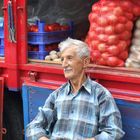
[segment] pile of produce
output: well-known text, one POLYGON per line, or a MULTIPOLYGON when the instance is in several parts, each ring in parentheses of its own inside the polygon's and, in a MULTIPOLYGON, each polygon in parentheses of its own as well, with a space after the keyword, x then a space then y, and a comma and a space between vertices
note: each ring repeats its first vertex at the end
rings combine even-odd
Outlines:
POLYGON ((50 53, 46 56, 45 55, 45 60, 48 61, 56 62, 60 63, 61 62, 60 53, 58 48, 58 44, 57 43, 53 43, 53 44, 46 45, 46 51, 50 53))
POLYGON ((60 54, 61 53, 54 50, 53 50, 51 51, 50 51, 49 55, 46 56, 45 59, 47 61, 59 62, 60 64, 61 61, 60 54))
POLYGON ((92 6, 92 10, 90 14, 89 15, 90 27, 85 41, 87 42, 91 50, 91 61, 96 64, 100 65, 113 66, 124 66, 125 62, 125 61, 128 57, 129 45, 130 47, 132 33, 133 25, 133 23, 140 14, 140 2, 133 0, 100 0, 100 1, 96 3, 92 6))
POLYGON ((125 66, 128 67, 140 68, 140 18, 138 19, 137 20, 135 26, 134 34, 133 35, 132 44, 130 48, 130 51, 128 59, 126 61, 125 66))
MULTIPOLYGON (((70 28, 70 26, 66 24, 67 25, 61 25, 58 23, 55 23, 51 24, 46 24, 44 27, 44 31, 46 32, 59 31, 63 31, 71 29, 70 28)), ((37 25, 35 24, 29 25, 28 23, 28 32, 38 32, 39 30, 37 25)))

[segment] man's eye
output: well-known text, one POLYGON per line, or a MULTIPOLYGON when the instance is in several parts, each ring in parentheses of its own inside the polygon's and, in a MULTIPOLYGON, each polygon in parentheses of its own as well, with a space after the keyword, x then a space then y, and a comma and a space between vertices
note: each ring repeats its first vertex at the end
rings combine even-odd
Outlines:
POLYGON ((72 57, 70 56, 67 58, 70 60, 72 60, 72 57))
POLYGON ((63 62, 64 58, 61 58, 61 62, 63 62))

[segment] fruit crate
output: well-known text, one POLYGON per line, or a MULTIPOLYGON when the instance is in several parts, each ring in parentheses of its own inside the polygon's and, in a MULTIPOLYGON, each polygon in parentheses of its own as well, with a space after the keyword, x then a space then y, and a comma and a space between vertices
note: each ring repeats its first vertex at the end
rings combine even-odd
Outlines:
POLYGON ((4 46, 4 31, 3 24, 0 23, 0 46, 4 46))
POLYGON ((28 43, 31 44, 48 44, 60 42, 64 40, 68 37, 72 37, 73 35, 73 22, 71 22, 68 24, 70 28, 68 30, 52 31, 46 32, 44 31, 45 23, 43 22, 38 22, 37 24, 38 28, 38 32, 29 32, 28 35, 28 43))
POLYGON ((56 43, 58 43, 64 40, 68 37, 72 37, 73 35, 73 23, 71 22, 68 24, 69 28, 68 30, 52 31, 47 32, 44 30, 45 26, 45 22, 42 22, 38 21, 36 25, 37 25, 38 29, 38 32, 28 32, 28 44, 31 45, 38 45, 39 47, 38 51, 28 51, 28 57, 32 59, 43 59, 41 60, 45 59, 45 57, 49 52, 50 51, 46 51, 45 46, 49 44, 56 43))
POLYGON ((4 31, 3 27, 0 27, 0 38, 4 38, 4 31))
POLYGON ((0 22, 0 57, 3 57, 4 55, 4 31, 3 22, 0 22))
POLYGON ((48 53, 47 51, 38 52, 40 51, 28 51, 28 58, 33 59, 39 59, 44 60, 45 56, 49 54, 48 53))
POLYGON ((4 46, 4 38, 1 38, 0 36, 0 46, 4 46))
POLYGON ((3 57, 4 55, 4 46, 0 45, 0 57, 3 57))
POLYGON ((46 55, 48 55, 50 51, 54 50, 59 51, 57 43, 52 43, 54 44, 44 45, 46 44, 40 45, 30 45, 32 46, 28 45, 28 57, 31 59, 39 59, 44 60, 46 55))
POLYGON ((0 23, 0 38, 4 38, 4 28, 2 23, 0 23))

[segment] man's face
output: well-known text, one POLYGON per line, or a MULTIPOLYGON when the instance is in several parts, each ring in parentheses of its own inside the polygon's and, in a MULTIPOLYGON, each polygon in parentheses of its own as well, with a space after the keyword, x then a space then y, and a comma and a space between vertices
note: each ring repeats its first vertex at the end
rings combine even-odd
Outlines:
POLYGON ((71 46, 73 47, 67 48, 61 53, 62 66, 64 70, 64 75, 67 79, 71 80, 75 80, 81 76, 81 74, 84 74, 84 59, 80 58, 77 54, 76 49, 78 48, 71 46))

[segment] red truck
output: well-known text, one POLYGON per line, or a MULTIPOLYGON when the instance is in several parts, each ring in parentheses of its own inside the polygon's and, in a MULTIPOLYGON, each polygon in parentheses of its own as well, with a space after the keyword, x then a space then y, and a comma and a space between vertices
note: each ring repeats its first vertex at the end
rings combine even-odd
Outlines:
MULTIPOLYGON (((45 61, 40 60, 28 59, 28 49, 27 14, 27 0, 20 0, 16 1, 12 0, 4 0, 1 7, 3 11, 4 23, 4 57, 0 57, 0 140, 21 140, 26 139, 24 133, 24 129, 29 122, 33 119, 36 114, 38 106, 42 105, 50 93, 64 83, 66 80, 63 75, 63 71, 60 64, 54 63, 48 63, 45 61)), ((121 67, 122 68, 114 67, 100 66, 98 65, 90 64, 87 72, 90 77, 106 87, 110 91, 114 97, 117 104, 122 114, 123 128, 126 133, 123 140, 140 140, 140 70, 138 69, 129 68, 121 67)))

